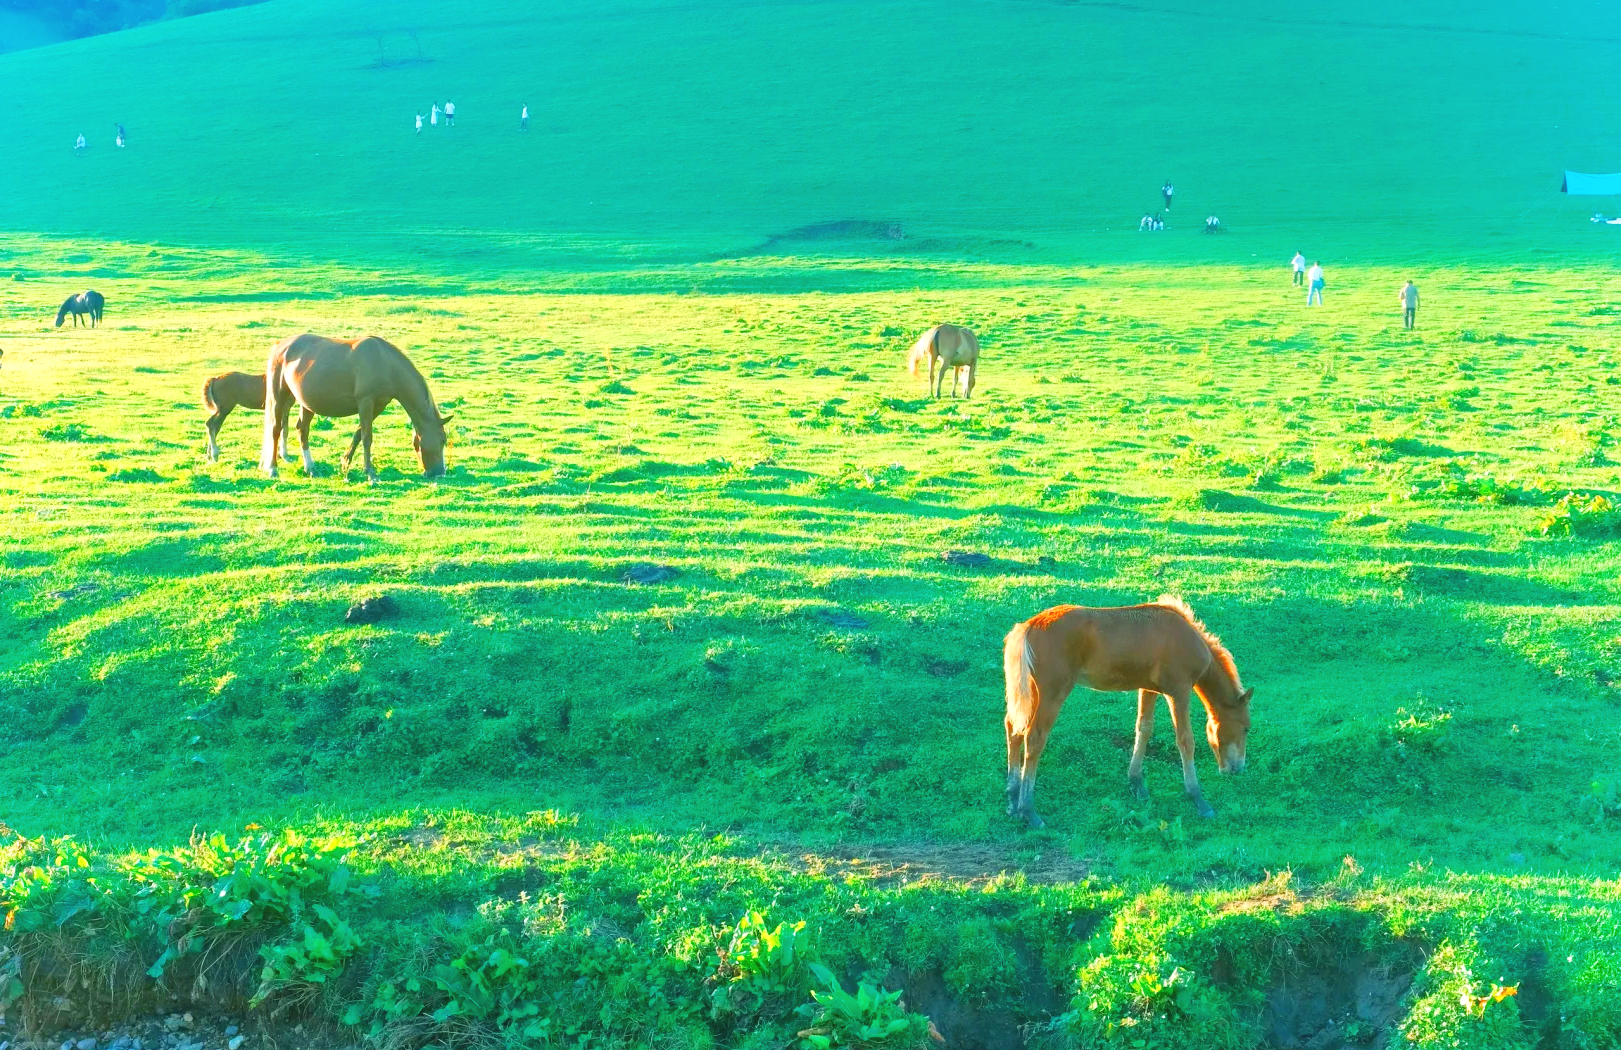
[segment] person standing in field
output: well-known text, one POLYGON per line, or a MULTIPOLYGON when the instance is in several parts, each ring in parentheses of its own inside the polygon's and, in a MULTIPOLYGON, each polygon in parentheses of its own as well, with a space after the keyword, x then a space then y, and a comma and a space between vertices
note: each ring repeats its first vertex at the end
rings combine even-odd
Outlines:
POLYGON ((1174 188, 1170 180, 1167 180, 1162 187, 1162 194, 1164 202, 1164 207, 1166 211, 1171 210, 1172 200, 1174 192, 1174 188))
POLYGON ((1303 284, 1306 267, 1306 261, 1305 256, 1297 251, 1291 262, 1293 271, 1293 284, 1300 287, 1303 284))
POLYGON ((522 108, 520 124, 520 129, 527 131, 529 124, 529 111, 526 103, 522 108))
POLYGON ((423 116, 419 111, 415 116, 415 134, 420 135, 423 128, 423 116))
POLYGON ((1399 292, 1399 298, 1403 306, 1404 316, 1404 329, 1414 329, 1416 322, 1416 312, 1419 301, 1419 292, 1413 281, 1410 278, 1399 292))
POLYGON ((431 107, 430 125, 435 127, 439 124, 440 109, 439 104, 435 103, 431 107))
POLYGON ((122 148, 126 145, 126 133, 122 123, 115 123, 115 132, 116 130, 115 140, 117 147, 122 148))
POLYGON ((1308 285, 1308 294, 1307 305, 1322 305, 1322 292, 1324 284, 1323 270, 1319 262, 1314 262, 1307 272, 1306 277, 1308 285))
POLYGON ((454 127, 455 108, 453 102, 447 100, 444 109, 447 127, 454 127))

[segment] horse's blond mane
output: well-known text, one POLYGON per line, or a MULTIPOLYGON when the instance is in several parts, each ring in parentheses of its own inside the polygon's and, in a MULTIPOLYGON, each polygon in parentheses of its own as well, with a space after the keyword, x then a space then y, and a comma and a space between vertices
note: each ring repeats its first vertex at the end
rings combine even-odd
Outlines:
POLYGON ((1232 656, 1214 633, 1202 623, 1187 603, 1178 596, 1164 595, 1157 599, 1156 604, 1173 610, 1186 620, 1203 638, 1210 649, 1213 657, 1231 679, 1237 691, 1242 692, 1243 687, 1236 664, 1232 656))

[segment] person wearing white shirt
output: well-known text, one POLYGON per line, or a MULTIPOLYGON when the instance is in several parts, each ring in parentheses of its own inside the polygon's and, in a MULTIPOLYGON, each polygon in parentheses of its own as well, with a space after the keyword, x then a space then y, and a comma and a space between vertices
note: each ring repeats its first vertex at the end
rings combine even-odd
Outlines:
POLYGON ((1410 278, 1399 292, 1399 299, 1403 305, 1404 315, 1404 329, 1414 329, 1416 322, 1416 311, 1419 301, 1419 292, 1413 281, 1410 278))
POLYGON ((436 102, 431 108, 430 121, 430 125, 435 127, 439 124, 440 108, 436 102))
POLYGON ((415 131, 417 135, 420 135, 423 127, 423 116, 420 112, 415 115, 415 131))
POLYGON ((444 109, 447 126, 454 127, 455 107, 453 103, 447 100, 444 109))
POLYGON ((86 139, 84 135, 80 134, 77 138, 75 146, 75 151, 81 151, 85 149, 87 145, 86 139))
POLYGON ((1300 287, 1304 282, 1304 277, 1307 264, 1305 257, 1297 251, 1292 260, 1293 276, 1293 284, 1300 287))
POLYGON ((1172 200, 1174 193, 1174 187, 1168 179, 1161 189, 1164 202, 1164 207, 1167 212, 1171 209, 1172 200))
POLYGON ((527 105, 523 105, 521 113, 520 130, 527 130, 529 125, 529 111, 527 105))
POLYGON ((1322 305, 1322 291, 1324 287, 1323 270, 1320 263, 1314 262, 1306 275, 1309 290, 1308 294, 1307 305, 1322 305))

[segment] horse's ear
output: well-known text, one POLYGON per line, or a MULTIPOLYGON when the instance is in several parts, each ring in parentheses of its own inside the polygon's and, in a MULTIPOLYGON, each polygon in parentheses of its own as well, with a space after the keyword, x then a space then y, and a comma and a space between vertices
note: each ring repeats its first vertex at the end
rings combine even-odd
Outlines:
POLYGON ((1251 688, 1243 691, 1238 698, 1239 703, 1247 704, 1250 700, 1253 694, 1253 688, 1251 688))

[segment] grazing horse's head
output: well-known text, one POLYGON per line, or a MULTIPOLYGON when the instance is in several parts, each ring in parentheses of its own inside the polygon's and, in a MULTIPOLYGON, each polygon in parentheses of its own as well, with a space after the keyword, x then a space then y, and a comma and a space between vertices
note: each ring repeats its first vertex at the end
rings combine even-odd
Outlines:
POLYGON ((1211 716, 1207 722, 1207 739, 1222 773, 1239 773, 1245 768, 1247 735, 1250 727, 1250 713, 1249 702, 1254 689, 1246 689, 1236 697, 1232 704, 1226 707, 1212 707, 1211 716))
POLYGON ((76 296, 70 296, 60 307, 55 319, 55 327, 62 327, 65 318, 71 309, 75 304, 76 296))
POLYGON ((444 453, 447 444, 445 426, 454 417, 450 416, 437 417, 437 427, 430 428, 432 432, 425 437, 421 428, 414 429, 413 447, 423 468, 424 478, 435 478, 443 476, 446 472, 444 453))

